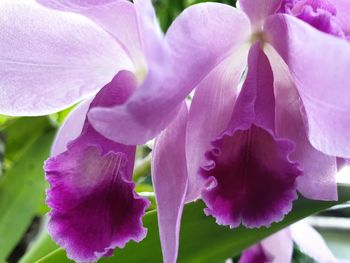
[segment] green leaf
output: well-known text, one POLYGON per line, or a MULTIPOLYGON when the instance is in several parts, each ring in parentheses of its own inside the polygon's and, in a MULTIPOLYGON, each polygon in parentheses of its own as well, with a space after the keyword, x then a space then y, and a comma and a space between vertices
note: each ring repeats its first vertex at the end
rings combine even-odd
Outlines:
POLYGON ((54 242, 49 235, 46 229, 44 229, 37 238, 34 242, 29 248, 25 254, 20 260, 19 263, 31 263, 36 261, 50 253, 54 250, 57 249, 57 245, 54 242))
POLYGON ((43 134, 47 131, 52 129, 51 125, 46 117, 41 117, 37 118, 18 118, 10 120, 0 131, 4 134, 6 143, 5 146, 5 156, 7 160, 12 162, 21 157, 23 153, 27 150, 27 148, 32 146, 33 142, 35 141, 43 134))
POLYGON ((64 121, 69 114, 76 106, 77 105, 74 105, 70 107, 59 112, 55 113, 52 114, 48 116, 53 125, 56 125, 54 126, 58 127, 63 124, 64 121))
MULTIPOLYGON (((252 229, 247 229, 243 227, 232 229, 217 225, 212 217, 205 216, 203 212, 204 205, 201 201, 185 205, 181 228, 179 257, 178 262, 194 263, 217 262, 222 262, 227 258, 236 256, 240 254, 242 250, 285 227, 308 216, 326 209, 340 203, 350 200, 350 186, 339 186, 339 202, 328 202, 314 201, 301 198, 295 202, 293 211, 281 222, 273 224, 270 228, 252 229)), ((114 256, 110 258, 100 260, 100 262, 109 262, 124 263, 143 262, 146 258, 148 262, 162 262, 162 260, 158 230, 156 212, 153 211, 146 214, 144 218, 144 223, 148 230, 148 236, 140 243, 131 242, 123 249, 117 249, 114 256)), ((43 262, 58 263, 71 262, 66 258, 65 253, 62 249, 58 249, 37 262, 43 262)))
MULTIPOLYGON (((188 6, 196 4, 205 2, 209 2, 208 0, 185 0, 185 5, 188 6)), ((217 2, 225 4, 228 4, 235 7, 236 6, 236 2, 238 1, 234 0, 217 0, 212 2, 216 2, 217 2)), ((211 1, 209 1, 211 2, 213 1, 211 1)))
POLYGON ((48 157, 51 144, 54 135, 54 131, 46 118, 41 117, 39 118, 23 118, 17 119, 3 131, 7 134, 6 148, 6 157, 8 153, 11 158, 11 165, 0 179, 0 262, 4 262, 5 260, 21 238, 30 224, 38 208, 38 204, 44 200, 45 181, 42 167, 44 160, 48 157))
POLYGON ((135 168, 133 174, 133 181, 139 183, 145 180, 148 175, 150 178, 151 174, 151 155, 148 155, 148 156, 141 160, 136 163, 135 168))
POLYGON ((17 117, 12 117, 4 115, 1 115, 0 113, 0 127, 1 127, 5 126, 7 122, 17 117))

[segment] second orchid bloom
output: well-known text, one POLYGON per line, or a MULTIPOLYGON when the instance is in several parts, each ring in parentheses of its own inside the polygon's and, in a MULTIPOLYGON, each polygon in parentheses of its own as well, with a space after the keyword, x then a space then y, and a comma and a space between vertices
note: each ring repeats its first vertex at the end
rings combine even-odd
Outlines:
POLYGON ((179 117, 184 123, 175 120, 156 140, 153 175, 158 205, 160 232, 165 262, 175 262, 177 257, 179 229, 183 204, 201 198, 207 206, 204 212, 208 215, 215 217, 217 223, 233 228, 241 224, 249 228, 266 226, 281 220, 292 208, 292 202, 298 198, 298 192, 306 198, 318 200, 337 200, 336 174, 338 157, 348 158, 350 153, 348 128, 350 124, 349 115, 345 113, 350 111, 347 69, 350 65, 350 46, 348 41, 350 20, 346 19, 345 11, 350 9, 350 4, 345 1, 298 1, 262 0, 258 1, 240 0, 240 10, 221 4, 205 3, 188 8, 175 21, 168 33, 172 34, 179 27, 183 32, 177 31, 177 38, 187 38, 186 48, 189 54, 197 54, 199 50, 216 51, 217 43, 227 43, 220 47, 219 60, 209 68, 207 63, 199 66, 206 74, 196 88, 186 119, 179 117), (186 161, 183 156, 181 143, 185 145, 186 161), (180 132, 175 130, 184 127, 186 131, 180 132))

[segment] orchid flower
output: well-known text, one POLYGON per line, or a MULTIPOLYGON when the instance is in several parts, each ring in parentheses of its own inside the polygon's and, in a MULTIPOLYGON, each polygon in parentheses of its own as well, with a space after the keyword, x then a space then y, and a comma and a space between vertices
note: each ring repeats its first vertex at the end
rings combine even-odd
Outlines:
POLYGON ((293 242, 295 242, 303 252, 317 262, 324 263, 344 263, 349 261, 345 260, 337 259, 330 250, 320 234, 311 226, 304 222, 300 221, 282 230, 263 240, 259 243, 243 251, 239 263, 273 263, 286 262, 284 263, 292 262, 293 246, 293 242))
MULTIPOLYGON (((164 38, 155 20, 154 12, 149 0, 139 0, 134 3, 124 0, 105 0, 101 1, 87 0, 5 0, 0 2, 0 65, 0 96, 5 99, 0 102, 0 112, 7 115, 30 116, 49 114, 68 107, 80 101, 85 100, 68 118, 57 135, 52 151, 53 156, 45 164, 47 178, 51 185, 47 201, 52 210, 49 229, 55 241, 67 250, 68 256, 77 261, 94 261, 105 255, 110 255, 115 247, 123 247, 128 240, 141 240, 145 234, 140 219, 147 205, 147 201, 138 197, 133 190, 131 175, 134 158, 135 145, 144 142, 153 137, 173 120, 177 113, 183 114, 182 101, 220 59, 223 51, 230 49, 230 39, 241 39, 246 29, 228 30, 218 21, 207 28, 199 30, 181 25, 173 27, 164 38), (196 59, 188 61, 188 44, 194 44, 182 36, 183 30, 199 36, 214 32, 220 34, 220 40, 212 41, 210 53, 205 47, 199 46, 191 56, 196 59), (99 212, 92 215, 94 209, 99 212), (127 223, 132 224, 132 231, 127 223)), ((231 23, 240 16, 234 15, 231 23)))
POLYGON ((195 65, 202 70, 202 79, 196 87, 188 114, 174 120, 156 140, 152 172, 158 208, 158 218, 163 255, 165 263, 176 262, 180 221, 184 203, 201 198, 207 206, 205 213, 214 217, 217 223, 234 228, 241 224, 247 227, 268 227, 272 223, 281 220, 292 208, 292 203, 298 196, 298 192, 307 198, 321 200, 337 200, 336 174, 337 170, 337 157, 346 158, 350 157, 350 135, 347 131, 350 124, 350 93, 346 83, 350 80, 347 70, 350 66, 350 45, 348 41, 350 30, 350 22, 346 14, 350 9, 350 2, 341 0, 325 1, 240 0, 240 10, 223 4, 206 3, 195 5, 184 11, 174 22, 167 33, 170 43, 176 43, 176 39, 188 39, 178 52, 189 54, 186 65, 195 65), (198 49, 217 54, 215 64, 200 64, 197 59, 198 49), (226 45, 217 53, 215 43, 224 41, 226 45), (211 29, 218 25, 217 31, 211 29), (177 130, 185 127, 186 131, 177 130))
MULTIPOLYGON (((129 240, 140 241, 147 235, 141 220, 149 203, 147 199, 142 198, 135 193, 132 178, 136 144, 150 138, 170 121, 181 107, 181 102, 188 92, 182 90, 172 103, 164 104, 177 90, 178 80, 185 84, 192 81, 188 74, 180 78, 170 70, 173 66, 172 54, 155 18, 155 14, 150 0, 135 0, 134 4, 125 0, 82 1, 64 0, 6 0, 0 2, 0 69, 0 96, 7 99, 1 100, 0 113, 11 115, 40 115, 52 113, 84 100, 67 119, 58 133, 52 149, 52 157, 45 162, 45 172, 51 187, 47 192, 47 202, 51 209, 48 227, 51 236, 62 248, 66 249, 68 257, 78 262, 91 262, 112 254, 116 247, 122 248, 129 240), (151 104, 154 115, 158 104, 162 104, 161 114, 153 120, 147 109, 151 104), (88 111, 93 115, 88 118, 88 111), (150 129, 142 129, 148 125, 150 129)), ((192 85, 184 85, 186 91, 192 85)), ((180 60, 182 55, 176 55, 180 60)))
POLYGON ((86 112, 94 107, 116 105, 125 102, 136 87, 137 83, 134 75, 128 71, 122 71, 94 97, 92 101, 88 101, 78 107, 67 119, 60 130, 52 149, 52 157, 47 160, 44 167, 47 179, 50 184, 47 194, 46 202, 51 209, 49 216, 48 231, 57 244, 67 251, 67 256, 77 262, 93 262, 104 256, 111 256, 116 247, 123 248, 128 241, 133 240, 139 242, 145 237, 147 232, 142 223, 142 218, 149 203, 148 199, 138 196, 134 189, 135 185, 132 181, 136 146, 132 145, 124 145, 110 140, 99 134, 92 126, 86 117, 86 112), (76 129, 78 124, 80 128, 80 134, 73 140, 69 138, 76 129))

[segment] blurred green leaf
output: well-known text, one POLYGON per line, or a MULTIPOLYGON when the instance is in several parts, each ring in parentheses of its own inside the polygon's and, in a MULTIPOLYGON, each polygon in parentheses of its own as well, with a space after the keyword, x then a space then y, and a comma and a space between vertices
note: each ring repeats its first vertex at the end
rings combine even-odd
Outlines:
MULTIPOLYGON (((343 202, 350 200, 350 186, 339 186, 339 202, 328 202, 314 201, 301 198, 294 203, 293 211, 281 222, 273 224, 270 228, 248 229, 241 227, 233 229, 217 225, 212 217, 205 216, 203 212, 204 204, 201 202, 192 203, 185 206, 181 227, 179 258, 177 262, 202 263, 222 262, 227 258, 236 256, 244 249, 285 227, 308 216, 343 202)), ((131 242, 123 249, 117 249, 114 256, 110 258, 100 260, 100 262, 132 263, 141 262, 147 259, 148 262, 162 262, 162 260, 158 230, 156 212, 148 212, 144 218, 144 224, 148 229, 148 236, 140 243, 131 242)), ((70 262, 66 257, 64 250, 58 249, 57 250, 38 261, 39 262, 59 263, 70 262)))
POLYGON ((60 126, 64 121, 65 119, 68 115, 76 106, 77 105, 74 105, 70 107, 59 112, 55 113, 52 114, 48 116, 53 123, 56 127, 60 126))
POLYGON ((171 23, 180 12, 185 8, 184 4, 182 0, 175 0, 177 1, 171 0, 163 0, 159 1, 155 1, 154 4, 159 22, 164 32, 167 30, 171 23))
POLYGON ((29 248, 25 254, 20 260, 19 263, 32 263, 38 260, 51 252, 56 249, 57 249, 57 246, 51 238, 48 233, 46 229, 44 229, 39 235, 35 241, 34 242, 29 248))
POLYGON ((147 184, 137 184, 135 188, 135 191, 139 193, 142 192, 148 192, 153 193, 153 187, 151 185, 147 184))
POLYGON ((0 113, 0 126, 4 125, 5 123, 6 125, 6 122, 15 117, 10 117, 5 115, 1 115, 0 113))
POLYGON ((232 6, 236 6, 236 2, 238 1, 234 0, 218 0, 214 1, 202 0, 185 0, 185 5, 186 7, 191 5, 205 2, 217 2, 225 4, 228 4, 232 6))
POLYGON ((10 157, 12 163, 0 179, 0 262, 4 262, 7 257, 21 238, 30 224, 38 208, 38 203, 44 203, 44 197, 45 181, 42 167, 44 160, 48 157, 52 141, 54 134, 54 130, 46 117, 40 117, 38 118, 18 118, 3 130, 7 137, 5 149, 6 149, 6 157, 10 157))
POLYGON ((206 2, 217 2, 225 4, 228 4, 232 6, 236 6, 236 0, 215 0, 217 1, 209 0, 155 0, 154 3, 158 20, 163 31, 166 32, 169 27, 174 19, 187 7, 196 4, 206 2))
POLYGON ((299 245, 294 244, 294 248, 292 260, 292 263, 317 263, 317 262, 307 255, 302 252, 298 246, 299 245))
POLYGON ((148 156, 140 160, 135 164, 135 168, 133 174, 133 179, 134 181, 139 183, 145 180, 145 178, 151 175, 151 154, 148 155, 148 156))
POLYGON ((44 133, 53 128, 46 117, 33 118, 27 117, 25 118, 19 118, 13 119, 7 122, 5 126, 0 130, 4 135, 6 143, 5 146, 5 156, 8 161, 16 161, 16 159, 20 158, 27 149, 27 148, 32 146, 33 142, 44 133))

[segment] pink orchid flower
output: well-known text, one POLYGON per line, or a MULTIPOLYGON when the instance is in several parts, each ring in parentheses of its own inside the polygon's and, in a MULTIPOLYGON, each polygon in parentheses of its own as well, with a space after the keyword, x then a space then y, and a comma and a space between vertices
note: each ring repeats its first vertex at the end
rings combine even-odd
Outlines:
POLYGON ((223 4, 207 3, 192 6, 183 12, 174 22, 167 34, 173 44, 178 39, 187 39, 182 48, 188 55, 187 65, 195 65, 202 70, 203 80, 197 85, 188 113, 184 109, 178 116, 156 140, 152 172, 158 207, 158 218, 164 261, 168 263, 175 262, 177 257, 179 229, 183 204, 201 198, 207 206, 205 213, 214 217, 217 223, 234 228, 241 224, 247 227, 268 227, 271 223, 282 220, 285 214, 289 213, 298 192, 307 198, 321 200, 337 200, 336 174, 337 170, 337 157, 348 158, 350 154, 350 135, 347 131, 350 126, 350 92, 348 88, 350 61, 350 45, 347 40, 350 33, 350 21, 346 14, 350 9, 350 2, 341 0, 327 1, 298 0, 294 1, 270 0, 240 0, 240 10, 223 4), (210 54, 219 42, 225 42, 214 64, 199 64, 196 55, 203 50, 210 54))
POLYGON ((153 137, 171 121, 181 107, 181 102, 193 88, 197 78, 177 63, 184 60, 181 54, 176 52, 176 47, 170 48, 167 38, 161 32, 150 0, 135 0, 134 4, 126 0, 5 0, 0 2, 0 97, 0 113, 10 115, 43 115, 58 111, 85 99, 69 116, 59 131, 52 149, 52 157, 45 164, 45 172, 51 187, 47 192, 47 203, 52 208, 48 228, 52 237, 62 248, 66 249, 68 257, 78 262, 97 261, 100 257, 111 255, 116 247, 122 248, 129 240, 140 241, 147 235, 141 220, 149 202, 135 193, 132 178, 136 145, 153 137))

